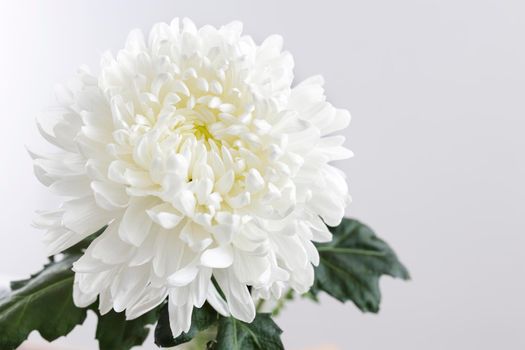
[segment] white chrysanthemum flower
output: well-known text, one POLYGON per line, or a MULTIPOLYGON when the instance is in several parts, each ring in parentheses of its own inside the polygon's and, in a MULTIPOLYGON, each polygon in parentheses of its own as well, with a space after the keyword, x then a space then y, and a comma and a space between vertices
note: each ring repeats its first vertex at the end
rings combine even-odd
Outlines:
POLYGON ((349 113, 325 102, 322 77, 313 77, 292 88, 293 60, 289 52, 282 52, 282 38, 272 35, 259 46, 248 36, 241 35, 242 25, 236 21, 219 29, 207 25, 199 29, 188 19, 155 25, 146 41, 140 31, 133 31, 115 58, 110 53, 103 56, 99 78, 81 69, 76 84, 60 91, 61 114, 52 128, 39 127, 43 136, 62 151, 51 156, 34 156, 35 171, 40 181, 58 195, 68 197, 58 211, 42 213, 37 224, 47 229, 46 239, 50 254, 56 254, 70 247, 106 225, 105 231, 95 239, 75 264, 74 302, 80 307, 88 306, 99 297, 100 312, 125 311, 128 319, 133 319, 152 309, 169 297, 170 322, 174 336, 189 329, 193 306, 200 307, 207 300, 219 313, 249 322, 255 317, 254 298, 279 298, 288 287, 302 294, 312 286, 314 274, 313 267, 320 260, 313 242, 328 242, 332 237, 324 224, 337 225, 342 218, 348 197, 344 175, 328 162, 349 157, 351 152, 343 147, 344 137, 329 135, 346 127, 351 119, 349 113))

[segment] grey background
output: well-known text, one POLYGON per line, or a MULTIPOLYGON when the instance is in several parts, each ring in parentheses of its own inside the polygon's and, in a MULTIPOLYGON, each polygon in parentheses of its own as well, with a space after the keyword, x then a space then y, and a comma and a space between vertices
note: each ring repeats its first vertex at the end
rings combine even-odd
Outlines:
MULTIPOLYGON (((414 275, 410 284, 385 278, 381 283, 384 296, 380 315, 362 315, 352 304, 342 305, 326 297, 320 306, 301 300, 289 306, 279 320, 287 348, 294 350, 322 344, 335 344, 341 349, 525 349, 525 204, 525 140, 523 136, 525 128, 525 7, 523 1, 485 0, 425 1, 421 0, 315 1, 22 1, 1 1, 0 17, 0 272, 19 277, 39 268, 44 258, 40 232, 30 227, 33 211, 57 203, 34 178, 24 145, 40 150, 47 147, 37 135, 33 120, 53 104, 53 85, 71 77, 78 65, 85 63, 96 69, 100 52, 121 47, 130 28, 149 29, 153 23, 187 15, 200 25, 209 24, 220 25, 237 18, 245 23, 245 31, 259 41, 273 32, 284 35, 286 49, 295 54, 297 79, 320 73, 326 78, 329 99, 337 106, 350 109, 354 119, 347 133, 347 144, 356 154, 355 158, 340 164, 348 175, 354 201, 347 213, 368 223, 393 246, 414 275)), ((75 330, 68 341, 81 349, 95 349, 93 338, 94 318, 90 316, 87 327, 75 330)))

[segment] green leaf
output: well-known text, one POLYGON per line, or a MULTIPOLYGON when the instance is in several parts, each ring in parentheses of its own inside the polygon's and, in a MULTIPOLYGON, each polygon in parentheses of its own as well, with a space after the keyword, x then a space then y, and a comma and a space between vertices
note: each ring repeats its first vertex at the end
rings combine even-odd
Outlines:
POLYGON ((193 308, 191 325, 190 329, 187 333, 183 333, 176 338, 173 337, 170 327, 168 306, 167 302, 162 308, 160 312, 160 316, 155 331, 155 344, 161 347, 173 347, 190 341, 194 338, 201 332, 207 329, 216 323, 219 317, 216 311, 208 304, 204 304, 202 308, 193 308))
POLYGON ((86 317, 86 310, 77 308, 74 304, 72 298, 72 289, 74 276, 71 270, 72 263, 78 259, 78 255, 67 256, 62 260, 48 264, 42 271, 27 280, 14 283, 15 290, 8 296, 0 300, 0 349, 15 349, 26 339, 31 331, 36 330, 48 341, 53 341, 59 337, 68 334, 77 324, 82 324, 86 317))
POLYGON ((214 345, 210 346, 214 350, 283 350, 284 348, 280 338, 282 331, 275 323, 272 319, 270 314, 262 313, 257 315, 253 322, 249 324, 238 320, 232 317, 221 317, 219 321, 218 334, 214 345))
POLYGON ((381 298, 379 280, 382 275, 387 275, 405 280, 409 279, 409 272, 398 259, 394 251, 367 226, 355 220, 345 218, 339 226, 330 229, 334 236, 331 242, 317 245, 320 256, 320 263, 315 272, 315 282, 311 291, 314 296, 321 290, 343 302, 350 300, 363 312, 378 312, 381 298))
POLYGON ((99 342, 99 346, 100 350, 128 350, 135 346, 143 344, 149 333, 148 325, 154 324, 157 320, 158 312, 156 309, 145 314, 134 320, 126 321, 125 312, 117 313, 112 310, 109 313, 102 316, 96 311, 99 318, 96 333, 96 337, 99 342))

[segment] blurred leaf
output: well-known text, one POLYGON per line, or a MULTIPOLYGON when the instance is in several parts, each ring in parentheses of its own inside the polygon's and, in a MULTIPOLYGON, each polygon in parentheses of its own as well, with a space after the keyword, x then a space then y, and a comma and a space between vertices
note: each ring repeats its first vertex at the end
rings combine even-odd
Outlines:
POLYGON ((378 312, 381 299, 379 280, 382 275, 386 275, 406 280, 410 278, 407 270, 398 259, 394 251, 367 226, 355 220, 345 218, 338 227, 330 228, 334 236, 332 242, 317 245, 320 256, 320 263, 315 272, 315 283, 310 292, 311 296, 316 296, 319 291, 324 291, 342 302, 350 300, 354 302, 357 307, 364 312, 378 312))

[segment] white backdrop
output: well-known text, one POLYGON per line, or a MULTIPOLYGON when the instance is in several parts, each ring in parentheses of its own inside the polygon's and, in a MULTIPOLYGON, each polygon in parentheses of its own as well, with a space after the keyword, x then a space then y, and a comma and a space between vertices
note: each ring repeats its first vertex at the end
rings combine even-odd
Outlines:
MULTIPOLYGON (((56 202, 33 177, 31 163, 24 146, 41 149, 44 144, 37 135, 33 120, 53 104, 53 85, 67 80, 81 63, 96 68, 100 52, 121 48, 128 31, 133 28, 149 29, 153 23, 187 15, 199 24, 220 25, 237 18, 245 23, 245 31, 259 40, 272 33, 283 34, 286 48, 294 54, 298 80, 317 73, 325 75, 329 99, 337 106, 349 108, 354 118, 348 133, 347 145, 357 154, 355 158, 340 165, 349 176, 354 201, 347 213, 368 223, 393 246, 414 276, 410 284, 385 278, 381 283, 384 296, 380 315, 362 315, 352 304, 342 305, 326 297, 319 306, 303 300, 290 305, 279 320, 287 348, 294 350, 320 344, 337 344, 341 350, 354 349, 364 350, 525 349, 525 136, 525 7, 522 1, 455 0, 285 1, 193 1, 69 1, 11 1, 0 2, 0 272, 20 277, 39 268, 44 260, 41 233, 29 226, 35 209, 54 206, 56 202)), ((94 319, 90 316, 87 327, 75 329, 68 341, 81 349, 96 349, 93 337, 94 319)))

